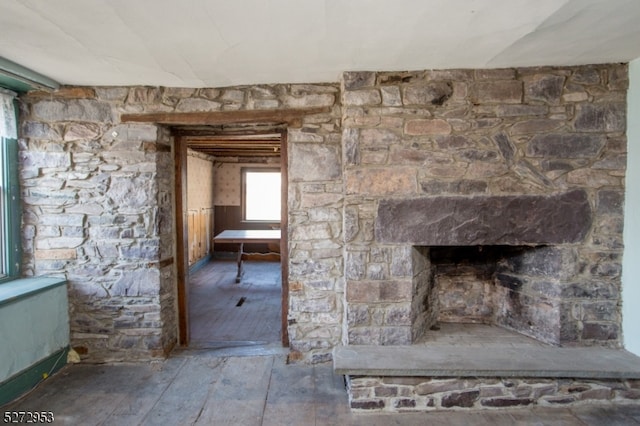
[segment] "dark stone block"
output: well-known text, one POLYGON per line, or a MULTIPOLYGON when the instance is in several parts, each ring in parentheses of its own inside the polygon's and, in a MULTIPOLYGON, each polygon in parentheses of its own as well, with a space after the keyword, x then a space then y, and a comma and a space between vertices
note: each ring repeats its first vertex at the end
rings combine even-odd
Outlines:
POLYGON ((619 328, 616 324, 604 323, 585 323, 582 332, 582 339, 589 340, 614 340, 618 339, 619 332, 619 328))
POLYGON ((404 243, 426 246, 516 245, 532 245, 573 243, 582 241, 591 227, 592 214, 586 192, 582 190, 575 190, 566 193, 548 196, 529 195, 523 196, 439 196, 401 200, 395 199, 387 199, 380 201, 375 225, 375 237, 378 242, 391 243, 404 243))
POLYGON ((605 214, 622 214, 623 212, 624 195, 623 191, 602 190, 597 193, 597 209, 598 213, 605 214))
POLYGON ((351 165, 358 164, 360 160, 359 155, 358 143, 359 139, 359 131, 356 129, 346 129, 343 133, 344 157, 345 163, 351 165))
POLYGON ((515 80, 504 80, 500 81, 481 81, 471 85, 469 97, 472 103, 477 105, 482 104, 519 104, 522 102, 523 88, 522 82, 515 80))
POLYGON ((556 344, 559 342, 560 326, 559 328, 561 314, 560 309, 560 305, 549 299, 543 296, 531 296, 518 291, 512 291, 504 289, 504 293, 497 303, 498 306, 495 318, 497 324, 512 329, 517 330, 521 333, 528 336, 547 343, 556 344))
POLYGON ((534 401, 529 398, 492 398, 481 400, 481 405, 487 407, 505 407, 522 406, 531 405, 534 401))
POLYGON ((444 193, 457 194, 473 194, 480 193, 478 194, 486 193, 488 189, 488 184, 484 181, 466 180, 462 180, 454 182, 447 182, 436 180, 432 180, 428 181, 422 182, 420 184, 422 192, 430 194, 440 194, 444 193))
POLYGON ((351 408, 354 409, 373 410, 385 408, 385 404, 383 400, 369 400, 361 401, 355 400, 357 401, 351 401, 351 408))
POLYGON ((471 162, 480 161, 493 161, 498 158, 498 154, 494 151, 488 151, 471 149, 460 152, 460 157, 467 160, 471 162))
POLYGON ((600 79, 600 74, 598 70, 590 67, 581 67, 575 70, 571 78, 574 82, 584 84, 599 84, 601 80, 600 79))
POLYGON ((375 396, 380 397, 392 397, 397 396, 398 392, 398 391, 397 387, 387 387, 379 386, 374 389, 375 396))
POLYGON ((571 283, 564 285, 561 289, 561 296, 565 298, 602 299, 609 299, 617 297, 618 293, 616 288, 613 284, 609 283, 594 281, 589 281, 585 282, 571 283))
POLYGON ((623 399, 636 400, 640 400, 640 390, 636 389, 632 389, 630 390, 622 391, 618 392, 619 397, 623 399))
POLYGON ((333 356, 331 352, 327 353, 323 353, 315 354, 312 356, 311 363, 313 364, 317 364, 330 362, 333 360, 333 356))
POLYGON ((412 399, 404 398, 398 400, 394 402, 394 407, 397 408, 412 408, 416 407, 416 401, 412 399))
POLYGON ((462 135, 447 135, 445 136, 440 136, 436 138, 436 142, 437 146, 441 149, 451 149, 470 148, 476 145, 474 141, 470 138, 466 136, 462 135))
POLYGON ((570 404, 576 401, 576 397, 574 396, 560 396, 556 397, 553 397, 545 398, 545 401, 552 404, 559 404, 557 405, 566 404, 570 404))
POLYGON ((572 161, 572 162, 560 160, 544 160, 540 162, 541 169, 544 171, 571 171, 587 164, 580 164, 586 161, 582 160, 579 162, 572 161))
POLYGON ((600 135, 568 134, 544 134, 534 136, 529 143, 527 147, 527 155, 533 157, 540 157, 556 159, 583 158, 595 158, 605 145, 606 141, 605 137, 600 135))
POLYGON ((516 273, 532 276, 560 277, 566 264, 567 269, 575 265, 567 261, 574 261, 573 257, 568 256, 569 258, 565 260, 564 251, 554 247, 545 246, 511 251, 504 264, 506 270, 516 273))
POLYGON ((492 138, 498 144, 498 148, 502 154, 508 165, 513 163, 513 159, 515 155, 516 149, 509 139, 505 133, 499 133, 492 138))
POLYGON ((563 91, 564 82, 565 78, 563 76, 551 75, 537 75, 525 82, 525 95, 526 99, 544 101, 553 104, 558 104, 563 91))
POLYGON ((442 401, 441 403, 442 407, 472 407, 479 396, 480 393, 477 389, 472 391, 454 392, 446 395, 442 397, 442 401))
POLYGON ((446 82, 430 82, 430 83, 418 85, 410 85, 404 88, 404 104, 407 105, 413 104, 420 105, 442 105, 450 98, 453 93, 453 88, 451 84, 446 82))
POLYGON ((503 274, 496 274, 496 283, 511 290, 517 290, 521 288, 524 282, 519 278, 514 276, 503 274))
POLYGON ((577 131, 612 132, 622 132, 626 130, 626 106, 622 103, 614 103, 610 104, 587 104, 579 105, 576 111, 576 119, 573 125, 577 131))
POLYGON ((344 86, 345 90, 354 90, 363 88, 367 87, 371 87, 375 85, 376 75, 374 72, 368 72, 344 72, 343 75, 344 86))

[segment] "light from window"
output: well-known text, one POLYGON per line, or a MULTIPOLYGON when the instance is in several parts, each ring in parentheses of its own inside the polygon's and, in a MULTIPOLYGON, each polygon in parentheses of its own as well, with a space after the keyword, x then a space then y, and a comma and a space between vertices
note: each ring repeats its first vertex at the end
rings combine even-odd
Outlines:
POLYGON ((268 171, 244 171, 244 211, 245 215, 244 219, 248 221, 268 221, 279 222, 281 218, 281 176, 280 172, 268 171))

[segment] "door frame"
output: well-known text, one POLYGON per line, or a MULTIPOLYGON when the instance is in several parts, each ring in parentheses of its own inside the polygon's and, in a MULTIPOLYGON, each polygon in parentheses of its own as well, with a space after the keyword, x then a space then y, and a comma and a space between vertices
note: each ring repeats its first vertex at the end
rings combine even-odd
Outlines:
MULTIPOLYGON (((188 237, 187 200, 188 181, 187 174, 187 144, 183 137, 174 136, 175 186, 175 214, 176 226, 177 292, 179 345, 188 346, 190 342, 189 293, 188 237)), ((281 219, 280 224, 281 234, 280 251, 281 273, 281 342, 284 347, 289 347, 288 324, 289 290, 288 279, 289 268, 288 255, 288 163, 287 133, 286 127, 280 131, 280 160, 281 182, 281 219)))
MULTIPOLYGON (((288 279, 289 269, 288 230, 288 177, 288 155, 287 132, 288 127, 300 127, 307 115, 330 113, 331 107, 322 107, 264 110, 214 111, 210 112, 129 113, 121 116, 121 123, 151 123, 168 126, 181 126, 249 124, 281 126, 281 168, 283 175, 282 219, 281 223, 282 307, 282 345, 289 347, 288 324, 288 312, 289 290, 288 279)), ((181 346, 189 346, 188 276, 188 223, 186 219, 187 169, 187 144, 174 134, 175 190, 176 258, 178 321, 178 341, 181 346)))

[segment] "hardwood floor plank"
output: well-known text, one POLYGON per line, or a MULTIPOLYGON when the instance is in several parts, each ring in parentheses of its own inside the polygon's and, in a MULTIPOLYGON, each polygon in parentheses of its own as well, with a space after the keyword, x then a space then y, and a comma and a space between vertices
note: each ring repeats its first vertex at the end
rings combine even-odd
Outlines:
POLYGON ((202 347, 207 342, 232 341, 256 341, 264 344, 281 341, 281 287, 280 264, 276 262, 250 261, 245 263, 245 274, 241 283, 235 283, 235 263, 231 261, 214 261, 204 266, 190 277, 190 307, 191 339, 193 344, 202 347), (238 306, 240 299, 244 301, 238 306))
POLYGON ((178 375, 182 373, 182 368, 187 364, 187 360, 183 358, 171 358, 166 360, 153 362, 150 367, 152 374, 135 388, 115 409, 105 421, 104 425, 122 426, 129 425, 137 425, 142 424, 164 393, 175 380, 178 375))
POLYGON ((185 425, 194 424, 200 416, 212 388, 220 378, 221 371, 227 359, 223 358, 209 358, 187 357, 185 362, 179 373, 162 394, 141 424, 148 425, 185 425))
POLYGON ((287 365, 283 359, 274 361, 272 374, 262 426, 300 425, 315 425, 314 380, 312 369, 304 365, 287 365))
POLYGON ((221 372, 220 377, 209 396, 196 424, 209 425, 238 425, 249 426, 262 424, 262 417, 274 359, 272 356, 259 357, 227 358, 221 372))

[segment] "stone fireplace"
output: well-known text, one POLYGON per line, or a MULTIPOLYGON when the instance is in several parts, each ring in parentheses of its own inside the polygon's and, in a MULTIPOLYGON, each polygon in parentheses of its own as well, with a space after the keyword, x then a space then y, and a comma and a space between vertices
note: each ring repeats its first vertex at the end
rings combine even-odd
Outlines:
POLYGON ((638 400, 639 360, 621 349, 621 271, 624 181, 626 161, 626 65, 612 64, 558 68, 344 73, 342 84, 345 274, 343 346, 334 350, 334 371, 345 375, 351 408, 357 411, 424 411, 444 409, 470 409, 638 400))
POLYGON ((345 190, 344 229, 346 256, 345 277, 346 345, 407 345, 420 342, 423 334, 445 322, 493 324, 557 346, 621 346, 620 281, 622 246, 622 210, 626 156, 625 122, 627 77, 625 64, 561 68, 537 68, 490 70, 455 70, 386 73, 350 72, 343 76, 343 151, 345 190))
POLYGON ((570 289, 565 289, 565 283, 577 279, 577 258, 571 248, 565 245, 583 241, 591 226, 591 212, 586 193, 580 189, 563 194, 547 196, 439 196, 400 200, 386 199, 380 201, 375 224, 375 240, 386 243, 403 243, 412 245, 412 296, 410 304, 411 342, 419 341, 426 330, 437 328, 439 322, 476 323, 499 325, 552 344, 570 343, 572 337, 563 331, 562 323, 569 317, 564 310, 570 308, 563 301, 570 289))

